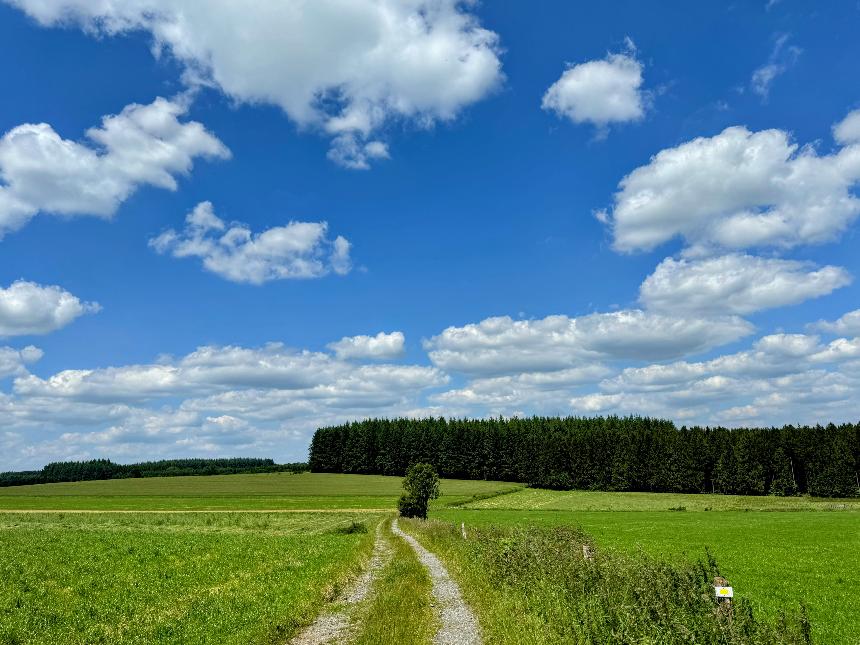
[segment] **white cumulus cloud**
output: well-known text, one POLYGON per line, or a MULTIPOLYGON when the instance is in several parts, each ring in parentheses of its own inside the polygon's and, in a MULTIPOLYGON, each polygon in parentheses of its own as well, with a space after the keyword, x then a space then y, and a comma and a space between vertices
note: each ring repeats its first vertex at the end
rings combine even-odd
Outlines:
POLYGON ((176 175, 189 173, 196 157, 225 158, 229 156, 227 148, 198 122, 179 122, 187 108, 183 101, 158 98, 149 105, 130 104, 120 114, 103 117, 101 126, 87 131, 88 144, 64 139, 45 123, 20 125, 5 133, 0 141, 0 235, 19 228, 40 212, 62 215, 89 215, 110 218, 127 198, 144 184, 174 191, 177 186, 176 175))
POLYGON ((332 158, 351 167, 365 167, 370 159, 382 158, 388 153, 372 135, 391 121, 408 120, 424 127, 454 118, 466 106, 483 98, 502 82, 497 34, 482 27, 468 8, 471 3, 446 0, 260 0, 249 4, 227 0, 112 0, 100 3, 89 0, 7 0, 45 26, 76 24, 92 33, 113 35, 141 30, 152 35, 154 53, 168 52, 186 67, 185 81, 216 86, 235 101, 276 104, 298 125, 320 128, 334 137, 332 158))
POLYGON ((845 145, 856 143, 860 143, 860 109, 851 112, 841 121, 833 126, 833 135, 835 140, 839 143, 845 145))
POLYGON ((43 355, 42 349, 32 346, 27 346, 21 349, 17 349, 9 347, 0 347, 0 378, 4 378, 10 376, 19 376, 27 373, 26 366, 41 359, 43 355))
POLYGON ((644 66, 635 58, 635 52, 610 54, 604 59, 590 61, 570 66, 554 84, 545 93, 542 100, 542 109, 551 111, 576 123, 591 123, 602 129, 612 123, 635 121, 643 118, 646 106, 646 98, 641 88, 643 82, 642 71, 644 66))
POLYGON ((818 268, 804 262, 772 258, 764 258, 738 254, 730 254, 703 259, 679 259, 665 258, 640 286, 640 302, 651 310, 702 315, 747 314, 766 309, 799 303, 808 299, 822 296, 851 283, 851 275, 844 269, 833 266, 818 268))
POLYGON ((350 243, 340 235, 331 241, 327 236, 328 226, 326 222, 290 222, 284 226, 273 227, 256 234, 243 224, 227 224, 215 214, 212 204, 208 201, 199 203, 186 218, 186 227, 181 231, 169 230, 150 240, 150 246, 160 253, 169 253, 175 258, 200 257, 206 269, 231 281, 258 284, 274 280, 319 278, 333 272, 343 275, 351 270, 350 243))
POLYGON ((402 332, 396 331, 391 333, 381 332, 374 336, 360 335, 349 337, 345 337, 338 341, 329 344, 328 348, 335 352, 338 358, 343 359, 392 359, 401 357, 404 353, 405 336, 402 332))
POLYGON ((754 132, 735 125, 712 137, 701 137, 657 153, 647 165, 637 168, 621 181, 612 210, 598 214, 612 229, 615 249, 622 251, 649 250, 677 236, 683 237, 695 252, 720 247, 735 249, 768 246, 784 248, 833 240, 855 220, 860 212, 860 201, 853 191, 860 179, 860 144, 845 145, 831 154, 819 154, 811 147, 799 147, 786 132, 774 129, 754 132))
POLYGON ((558 315, 536 320, 514 320, 507 316, 490 318, 460 327, 450 327, 424 343, 432 362, 443 369, 472 374, 497 375, 527 372, 563 370, 601 359, 634 360, 664 360, 704 351, 739 339, 753 332, 752 325, 738 317, 688 318, 650 313, 639 310, 626 310, 618 312, 595 314, 574 318, 558 315))
POLYGON ((835 321, 820 321, 812 325, 813 327, 829 333, 840 334, 854 336, 860 336, 860 308, 845 314, 835 321))
POLYGON ((100 307, 97 303, 83 302, 76 296, 57 286, 44 286, 31 282, 20 280, 13 283, 7 288, 0 288, 0 337, 47 334, 66 326, 82 315, 99 311, 100 307))

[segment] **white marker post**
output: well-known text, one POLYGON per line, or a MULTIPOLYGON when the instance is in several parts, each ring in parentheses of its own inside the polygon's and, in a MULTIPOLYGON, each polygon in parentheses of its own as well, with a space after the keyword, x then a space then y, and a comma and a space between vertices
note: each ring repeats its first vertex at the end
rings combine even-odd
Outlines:
POLYGON ((730 624, 732 620, 732 607, 733 589, 729 584, 727 580, 721 577, 715 577, 714 582, 715 596, 718 603, 717 613, 725 618, 730 624))
POLYGON ((715 586, 715 594, 717 598, 733 598, 733 588, 729 586, 715 586))

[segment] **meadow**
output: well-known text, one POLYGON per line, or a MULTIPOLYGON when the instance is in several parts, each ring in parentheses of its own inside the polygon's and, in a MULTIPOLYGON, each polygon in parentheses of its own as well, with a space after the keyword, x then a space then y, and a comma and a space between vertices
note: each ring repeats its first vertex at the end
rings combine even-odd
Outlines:
MULTIPOLYGON (((183 477, 95 481, 1 488, 0 498, 0 645, 200 643, 283 643, 313 619, 359 571, 371 553, 376 525, 394 512, 401 485, 401 478, 306 473, 183 477)), ((437 503, 461 502, 511 488, 507 483, 443 481, 446 494, 437 503)), ((421 567, 401 553, 384 575, 384 579, 415 590, 425 583, 421 567)), ((368 608, 368 632, 360 637, 370 643, 388 607, 401 602, 392 590, 378 595, 375 606, 368 608)), ((414 606, 428 603, 422 595, 401 608, 417 616, 414 606)))
MULTIPOLYGON (((860 644, 860 504, 857 500, 539 490, 502 482, 441 480, 442 496, 431 505, 431 523, 401 523, 442 559, 479 615, 487 643, 613 642, 674 642, 665 635, 686 633, 697 642, 801 643, 808 627, 816 644, 860 644), (743 613, 736 618, 734 637, 714 622, 708 551, 734 587, 743 613), (582 562, 582 544, 593 545, 598 564, 582 562), (459 524, 465 523, 468 540, 460 538, 459 524), (801 602, 809 608, 806 624, 801 602)), ((0 643, 285 643, 312 620, 356 575, 370 556, 376 526, 393 515, 401 488, 400 477, 279 473, 271 474, 112 480, 0 488, 0 643)), ((426 574, 402 542, 386 534, 394 555, 380 572, 369 600, 356 611, 363 621, 355 642, 428 642, 433 622, 426 574)))
POLYGON ((431 517, 474 526, 580 527, 603 549, 635 555, 640 553, 675 563, 706 561, 710 552, 738 595, 748 600, 756 614, 777 619, 780 611, 798 611, 801 603, 807 606, 816 643, 860 644, 860 504, 857 499, 831 499, 704 495, 527 490, 469 503, 458 509, 439 509, 431 517))
POLYGON ((382 516, 343 514, 91 514, 0 514, 0 644, 26 644, 270 643, 279 642, 315 617, 321 607, 357 568, 372 546, 372 533, 347 533, 337 530, 357 520, 375 525, 382 516))

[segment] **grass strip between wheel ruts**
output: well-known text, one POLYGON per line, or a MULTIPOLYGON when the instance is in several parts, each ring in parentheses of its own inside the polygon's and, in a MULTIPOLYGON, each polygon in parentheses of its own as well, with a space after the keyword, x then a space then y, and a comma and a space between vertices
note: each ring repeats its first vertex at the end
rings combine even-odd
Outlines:
POLYGON ((436 627, 436 620, 431 603, 431 581, 427 570, 418 560, 412 548, 403 540, 392 535, 389 520, 384 528, 385 539, 389 541, 393 555, 374 581, 368 606, 358 615, 361 622, 355 645, 421 645, 430 643, 436 627))

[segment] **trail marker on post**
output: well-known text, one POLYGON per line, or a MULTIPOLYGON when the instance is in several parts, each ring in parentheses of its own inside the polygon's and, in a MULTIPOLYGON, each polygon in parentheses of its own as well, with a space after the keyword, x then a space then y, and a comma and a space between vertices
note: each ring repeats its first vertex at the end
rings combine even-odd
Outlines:
POLYGON ((721 577, 714 577, 714 583, 715 595, 718 605, 717 610, 717 614, 722 616, 731 625, 733 614, 732 600, 733 596, 733 589, 729 584, 727 580, 721 577))

